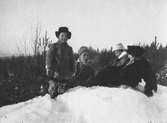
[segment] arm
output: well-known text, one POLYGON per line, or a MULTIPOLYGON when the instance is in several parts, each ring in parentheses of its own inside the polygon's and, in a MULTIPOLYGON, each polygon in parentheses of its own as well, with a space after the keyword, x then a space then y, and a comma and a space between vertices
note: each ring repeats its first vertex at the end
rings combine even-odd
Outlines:
POLYGON ((53 77, 54 75, 55 70, 56 72, 55 68, 56 60, 55 62, 55 57, 56 49, 55 44, 52 44, 49 48, 48 52, 47 50, 46 59, 46 73, 49 77, 53 77))
POLYGON ((79 62, 76 61, 74 64, 74 71, 72 76, 74 80, 76 78, 77 74, 79 71, 79 62))

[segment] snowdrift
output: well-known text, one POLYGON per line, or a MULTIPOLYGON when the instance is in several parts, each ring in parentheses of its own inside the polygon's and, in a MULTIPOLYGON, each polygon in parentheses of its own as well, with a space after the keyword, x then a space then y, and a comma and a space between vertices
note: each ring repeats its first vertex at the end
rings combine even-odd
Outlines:
POLYGON ((59 96, 55 99, 50 99, 49 94, 42 97, 37 97, 31 100, 24 102, 12 105, 6 106, 0 108, 0 123, 167 123, 167 87, 159 86, 158 91, 154 96, 149 98, 140 92, 134 90, 130 88, 125 89, 121 88, 96 87, 87 88, 83 87, 77 87, 70 90, 62 95, 59 96))

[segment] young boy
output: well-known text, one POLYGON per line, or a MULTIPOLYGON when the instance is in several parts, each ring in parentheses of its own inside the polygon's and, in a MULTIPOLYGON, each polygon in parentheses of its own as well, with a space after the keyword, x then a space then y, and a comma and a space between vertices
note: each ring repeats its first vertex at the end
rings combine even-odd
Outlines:
POLYGON ((94 77, 94 71, 90 65, 89 60, 89 51, 87 47, 83 46, 79 49, 78 53, 79 55, 79 62, 76 62, 75 67, 75 71, 73 75, 73 78, 76 83, 75 83, 78 87, 78 85, 81 86, 85 86, 87 87, 92 85, 93 84, 92 82, 94 81, 92 81, 94 77))
POLYGON ((60 27, 58 31, 55 32, 55 34, 58 39, 59 40, 55 43, 51 44, 47 53, 46 58, 46 73, 50 80, 49 81, 49 86, 48 91, 52 98, 54 98, 57 94, 62 93, 63 93, 63 89, 60 87, 64 87, 64 83, 68 82, 66 81, 72 78, 73 70, 74 66, 74 62, 73 53, 72 47, 69 46, 67 42, 71 37, 71 33, 68 29, 67 27, 60 27), (59 91, 60 89, 60 93, 59 91))

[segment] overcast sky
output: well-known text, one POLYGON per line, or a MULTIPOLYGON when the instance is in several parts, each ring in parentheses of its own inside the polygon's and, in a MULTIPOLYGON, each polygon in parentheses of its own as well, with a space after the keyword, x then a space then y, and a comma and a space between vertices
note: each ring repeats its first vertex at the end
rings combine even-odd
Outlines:
POLYGON ((167 0, 0 0, 0 52, 11 53, 17 53, 21 43, 25 41, 29 44, 37 24, 41 25, 41 30, 48 30, 49 35, 52 40, 56 41, 55 32, 59 26, 68 26, 70 31, 72 32, 72 38, 68 41, 73 48, 76 52, 80 46, 84 45, 91 46, 95 48, 109 48, 113 45, 122 41, 124 45, 131 44, 135 44, 139 42, 146 43, 151 43, 154 39, 155 34, 158 38, 158 41, 163 44, 167 44, 167 0))

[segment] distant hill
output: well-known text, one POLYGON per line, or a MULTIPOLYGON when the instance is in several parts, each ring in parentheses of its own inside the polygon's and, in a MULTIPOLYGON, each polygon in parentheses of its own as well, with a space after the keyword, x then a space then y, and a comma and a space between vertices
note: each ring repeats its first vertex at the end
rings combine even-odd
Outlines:
POLYGON ((4 58, 12 56, 13 55, 9 53, 5 53, 5 52, 0 50, 0 58, 4 58))

